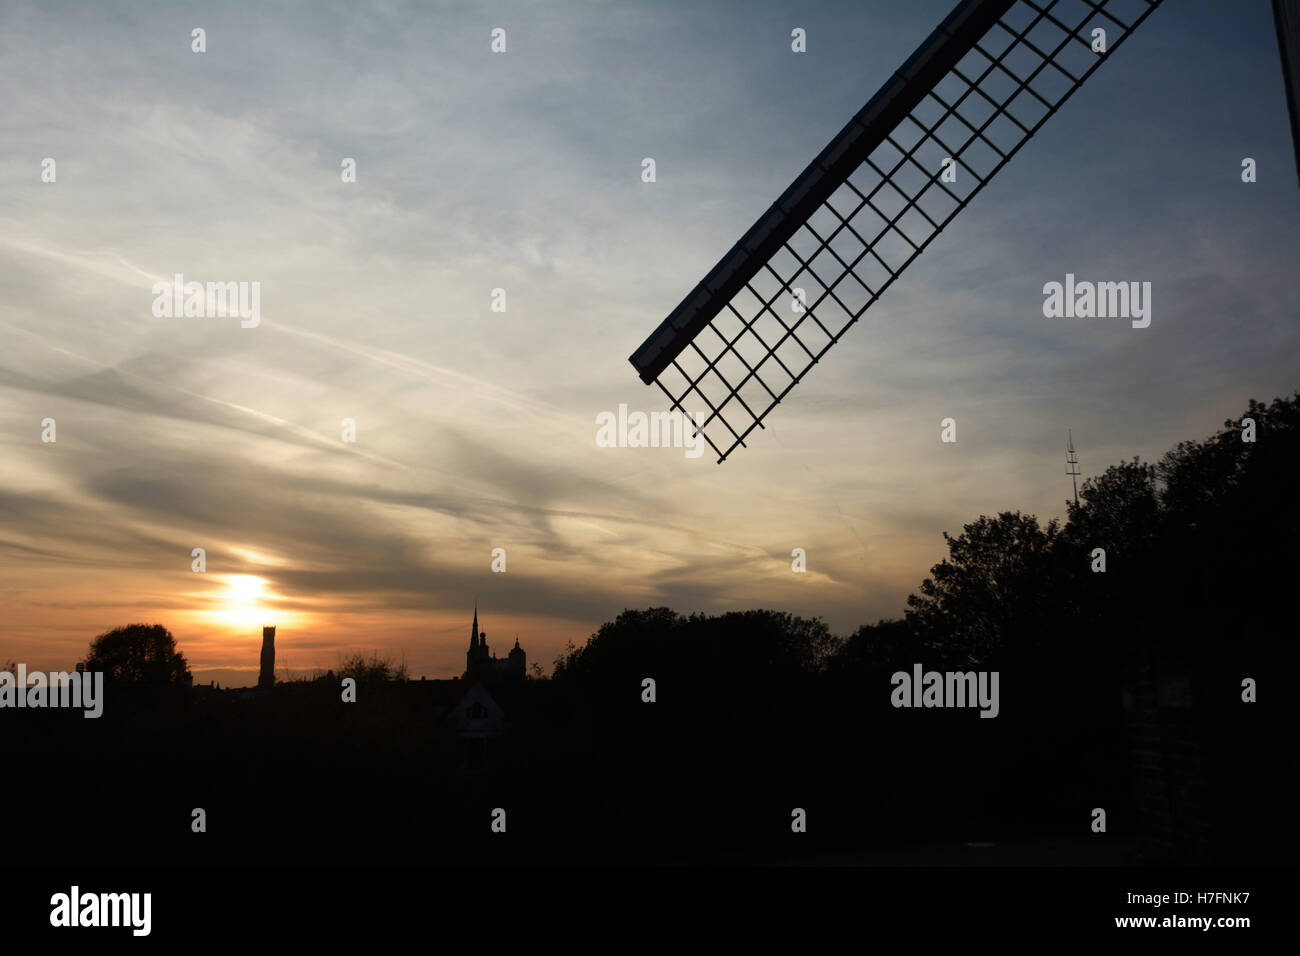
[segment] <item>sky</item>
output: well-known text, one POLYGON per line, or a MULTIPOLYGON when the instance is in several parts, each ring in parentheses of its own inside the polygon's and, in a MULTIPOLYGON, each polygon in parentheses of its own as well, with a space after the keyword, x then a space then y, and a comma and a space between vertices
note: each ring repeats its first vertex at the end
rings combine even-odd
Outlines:
POLYGON ((543 667, 626 608, 666 605, 685 613, 768 607, 824 618, 836 633, 895 616, 965 522, 1004 510, 1063 515, 1065 429, 1072 429, 1084 476, 1210 433, 1246 406, 1300 388, 1295 280, 1300 200, 1269 3, 1167 2, 1082 87, 774 412, 749 444, 722 464, 672 448, 599 448, 594 437, 600 412, 665 409, 626 359, 952 8, 945 2, 755 3, 4 3, 0 18, 0 468, 0 661, 67 670, 97 633, 138 620, 169 627, 199 680, 254 681, 263 624, 277 626, 277 667, 297 671, 336 666, 344 653, 377 650, 432 678, 460 674, 474 605, 494 650, 520 644, 543 667), (1065 278, 1152 282, 1152 325, 1044 317, 1043 285, 1065 278), (259 282, 261 320, 154 316, 154 284, 178 274, 191 281, 259 282), (807 30, 807 53, 790 51, 792 28, 807 30), (1256 159, 1258 182, 1241 182, 1242 158, 1256 159), (943 418, 957 421, 957 442, 939 441, 943 418), (792 548, 806 549, 807 572, 792 572, 792 548), (191 52, 193 28, 205 29, 206 53, 191 52), (506 30, 506 53, 489 49, 496 27, 506 30), (643 158, 656 159, 656 181, 642 182, 643 158), (56 160, 56 181, 41 182, 44 158, 56 160), (355 159, 356 182, 342 182, 342 160, 355 159), (506 290, 506 311, 492 311, 492 289, 506 290), (193 548, 206 550, 206 571, 192 571, 193 548), (505 549, 505 573, 490 570, 495 548, 505 549))

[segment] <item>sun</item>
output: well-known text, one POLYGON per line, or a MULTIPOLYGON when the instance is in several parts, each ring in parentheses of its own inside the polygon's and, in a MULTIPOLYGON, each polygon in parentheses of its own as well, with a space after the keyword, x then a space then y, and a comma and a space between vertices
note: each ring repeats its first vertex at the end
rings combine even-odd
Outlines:
POLYGON ((258 576, 243 574, 224 575, 225 589, 216 596, 217 607, 210 613, 223 624, 239 628, 252 628, 260 626, 270 610, 262 604, 266 594, 266 581, 258 576))
POLYGON ((222 632, 259 636, 264 626, 280 626, 288 628, 311 623, 315 616, 298 601, 276 592, 273 579, 245 573, 210 574, 203 590, 189 594, 195 608, 187 613, 198 625, 217 628, 222 632))
POLYGON ((245 601, 255 601, 263 594, 265 587, 265 580, 257 576, 241 574, 227 576, 227 589, 232 598, 245 601))

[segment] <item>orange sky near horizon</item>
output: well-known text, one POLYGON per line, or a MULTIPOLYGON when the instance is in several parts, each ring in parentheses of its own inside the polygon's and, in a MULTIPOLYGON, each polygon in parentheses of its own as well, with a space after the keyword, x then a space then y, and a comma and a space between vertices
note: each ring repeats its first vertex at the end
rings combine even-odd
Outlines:
MULTIPOLYGON (((124 589, 107 581, 91 580, 80 601, 9 603, 6 634, 40 634, 39 638, 6 642, 0 666, 13 660, 39 671, 66 670, 85 655, 91 640, 104 631, 131 623, 163 624, 173 634, 197 681, 212 673, 225 686, 240 684, 230 672, 246 672, 248 684, 256 683, 263 625, 276 625, 276 669, 278 675, 336 668, 341 658, 353 652, 377 652, 405 662, 411 677, 448 678, 462 673, 474 609, 357 609, 340 600, 336 606, 300 601, 274 592, 267 579, 252 574, 196 573, 170 596, 159 590, 132 602, 115 599, 124 589)), ((581 644, 600 625, 543 616, 500 613, 481 605, 478 619, 492 650, 503 657, 518 637, 530 664, 540 663, 547 672, 568 641, 581 644)), ((93 578, 121 576, 107 573, 89 576, 93 578)))

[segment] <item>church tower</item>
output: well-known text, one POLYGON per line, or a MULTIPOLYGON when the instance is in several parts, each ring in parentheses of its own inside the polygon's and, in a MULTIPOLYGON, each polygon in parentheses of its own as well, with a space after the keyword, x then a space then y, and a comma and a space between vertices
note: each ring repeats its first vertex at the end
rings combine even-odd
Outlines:
POLYGON ((510 676, 519 677, 523 677, 526 673, 526 655, 519 643, 518 638, 516 638, 515 646, 509 653, 507 658, 508 662, 507 672, 510 676))
POLYGON ((507 657, 499 659, 491 654, 485 632, 479 630, 477 615, 477 605, 475 605, 470 644, 466 654, 466 670, 464 676, 467 680, 480 679, 487 681, 496 681, 507 678, 523 678, 526 673, 526 656, 517 639, 514 648, 510 650, 507 657))
POLYGON ((477 606, 475 605, 470 644, 466 657, 466 677, 472 676, 476 672, 480 646, 477 616, 477 606))

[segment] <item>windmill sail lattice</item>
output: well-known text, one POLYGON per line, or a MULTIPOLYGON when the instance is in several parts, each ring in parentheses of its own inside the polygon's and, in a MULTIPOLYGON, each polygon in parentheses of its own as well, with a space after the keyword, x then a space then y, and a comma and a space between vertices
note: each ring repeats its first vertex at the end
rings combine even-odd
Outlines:
POLYGON ((676 410, 706 412, 701 432, 722 462, 748 436, 917 256, 1161 1, 1153 0, 963 0, 755 224, 629 358, 644 382, 659 384, 676 410), (945 158, 957 161, 956 183, 941 179, 945 158), (1093 52, 1095 29, 1104 30, 1106 53, 1093 52))

